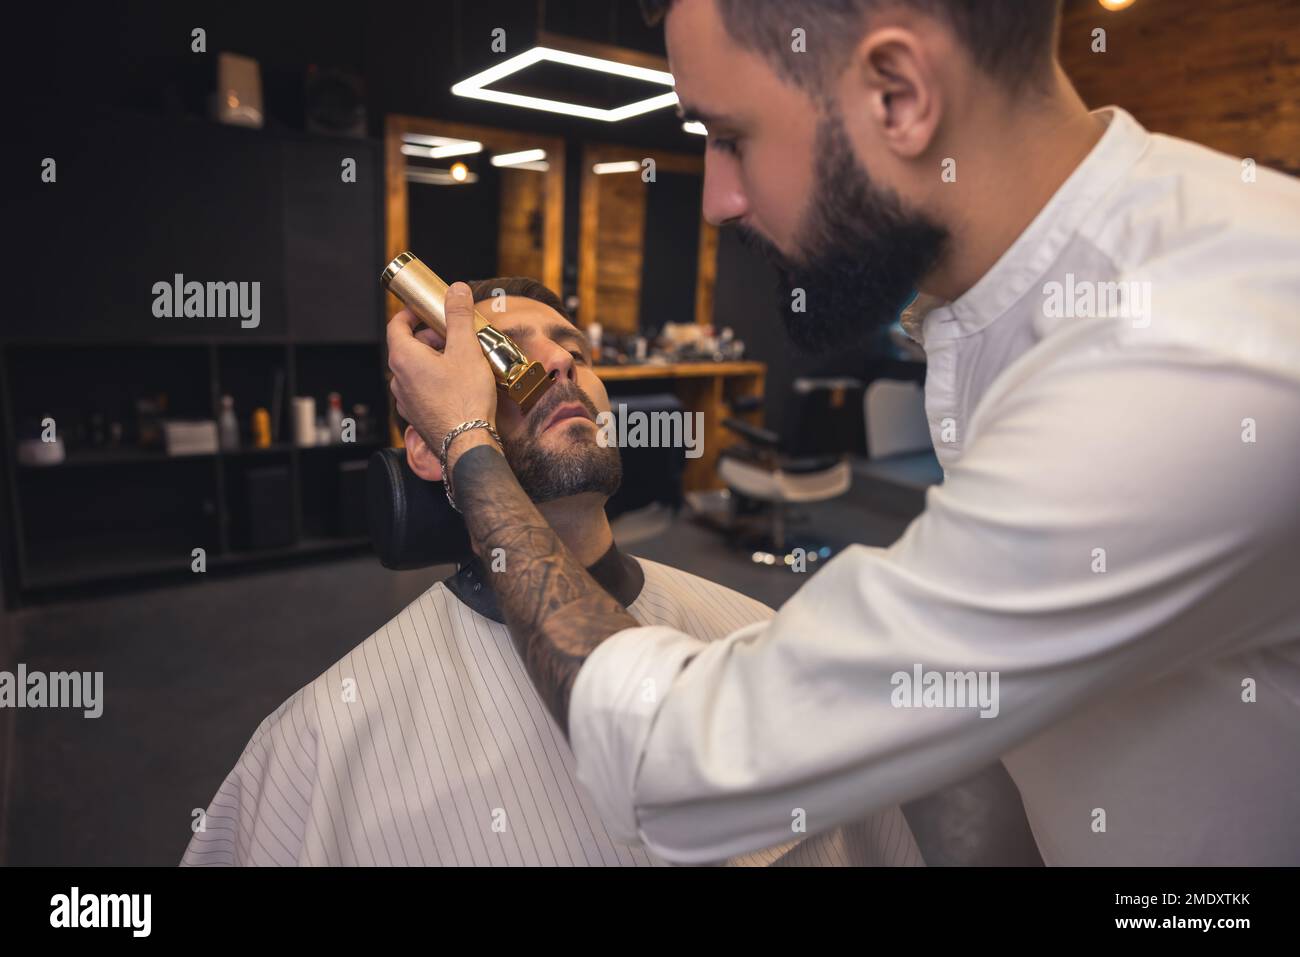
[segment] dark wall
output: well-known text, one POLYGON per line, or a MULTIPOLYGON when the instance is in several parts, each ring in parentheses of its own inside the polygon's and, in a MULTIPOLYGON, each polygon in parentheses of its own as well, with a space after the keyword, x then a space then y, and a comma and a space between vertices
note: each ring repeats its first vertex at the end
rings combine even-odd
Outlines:
POLYGON ((436 268, 441 275, 469 279, 491 278, 497 271, 500 212, 500 180, 495 168, 485 163, 478 163, 479 181, 470 185, 444 186, 412 182, 408 184, 408 212, 411 250, 425 262, 437 264, 436 268))
POLYGON ((659 172, 654 185, 647 192, 642 250, 643 254, 639 309, 640 325, 643 330, 661 329, 665 322, 688 323, 694 318, 699 259, 700 216, 703 182, 700 175, 659 172))
POLYGON ((381 296, 376 280, 376 264, 382 256, 382 160, 378 143, 279 131, 249 130, 186 117, 87 109, 73 122, 47 115, 32 133, 40 154, 57 160, 57 181, 51 185, 26 177, 20 197, 25 220, 22 254, 32 259, 14 293, 16 306, 0 329, 0 339, 114 341, 238 334, 250 340, 289 335, 326 339, 376 340, 382 328, 381 296), (178 273, 186 281, 259 282, 260 316, 257 326, 243 329, 237 319, 160 319, 154 314, 155 282, 172 282, 178 273), (356 182, 344 183, 340 172, 345 158, 356 164, 356 182))
MULTIPOLYGON (((26 80, 20 85, 26 97, 81 106, 98 102, 158 112, 205 114, 218 51, 233 51, 259 60, 269 124, 302 128, 303 76, 308 67, 346 70, 362 77, 370 136, 381 136, 385 113, 401 113, 586 139, 598 139, 702 153, 702 137, 686 134, 670 108, 612 125, 452 96, 452 84, 502 59, 491 50, 493 28, 506 30, 506 56, 529 48, 535 43, 539 4, 532 0, 441 0, 434 2, 362 10, 315 5, 240 5, 227 3, 98 5, 81 11, 70 21, 33 9, 15 9, 7 23, 10 35, 24 40, 5 67, 26 80), (207 29, 207 54, 192 53, 190 35, 195 26, 207 29)), ((546 29, 663 55, 662 29, 644 26, 634 0, 550 0, 544 5, 546 29)))
MULTIPOLYGON (((7 846, 9 794, 12 774, 14 727, 14 711, 10 708, 0 708, 0 867, 7 863, 7 846)), ((0 671, 15 672, 17 651, 13 644, 12 618, 8 610, 0 602, 0 671)))
POLYGON ((791 399, 794 380, 802 376, 821 377, 848 376, 865 380, 873 375, 872 367, 881 351, 878 345, 869 343, 826 356, 813 356, 796 351, 786 334, 775 272, 761 258, 740 244, 734 231, 724 228, 720 231, 717 276, 714 294, 714 324, 720 329, 729 325, 746 345, 745 358, 767 363, 765 415, 768 427, 784 435, 795 426, 794 404, 791 399))

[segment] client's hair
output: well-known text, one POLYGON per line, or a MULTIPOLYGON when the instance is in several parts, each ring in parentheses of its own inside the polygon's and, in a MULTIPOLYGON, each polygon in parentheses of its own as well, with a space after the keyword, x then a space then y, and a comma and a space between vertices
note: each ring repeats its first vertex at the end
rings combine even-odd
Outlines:
MULTIPOLYGON (((476 304, 489 299, 496 295, 529 298, 548 306, 568 321, 572 320, 559 296, 544 284, 530 277, 498 277, 486 279, 468 281, 472 294, 473 300, 476 304)), ((399 435, 403 435, 409 423, 398 413, 390 388, 389 393, 389 403, 392 419, 397 425, 399 435)))

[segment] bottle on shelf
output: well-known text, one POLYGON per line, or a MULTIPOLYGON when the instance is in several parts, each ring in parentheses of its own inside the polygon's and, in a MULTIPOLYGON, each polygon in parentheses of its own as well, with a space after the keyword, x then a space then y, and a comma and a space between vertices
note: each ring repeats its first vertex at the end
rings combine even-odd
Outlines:
POLYGON ((341 395, 337 392, 329 392, 328 397, 327 426, 328 430, 328 442, 332 444, 342 443, 343 409, 341 395))
POLYGON ((240 431, 238 421, 234 409, 234 401, 231 395, 226 394, 221 397, 221 412, 219 422, 219 439, 221 451, 233 451, 238 450, 240 443, 240 431))
POLYGON ((252 422, 253 442, 255 448, 269 448, 272 443, 271 422, 269 413, 266 408, 260 407, 254 410, 252 422))

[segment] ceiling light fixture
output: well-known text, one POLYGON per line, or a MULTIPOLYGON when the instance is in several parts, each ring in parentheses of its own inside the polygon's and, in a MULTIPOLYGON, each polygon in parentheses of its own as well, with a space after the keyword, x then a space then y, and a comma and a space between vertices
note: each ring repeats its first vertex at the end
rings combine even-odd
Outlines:
POLYGON ((401 153, 405 155, 434 159, 438 159, 464 155, 477 154, 483 150, 483 144, 478 141, 454 140, 438 137, 421 137, 425 139, 436 139, 445 141, 437 145, 418 143, 403 143, 400 148, 401 153))
POLYGON ((638 172, 641 168, 641 164, 637 161, 633 160, 627 161, 618 161, 597 163, 593 165, 592 169, 594 174, 601 175, 620 173, 638 172))
POLYGON ((519 166, 545 160, 547 155, 545 150, 539 148, 495 155, 491 159, 491 165, 499 167, 506 167, 519 166))
POLYGON ((453 186, 468 185, 478 182, 478 175, 471 171, 466 174, 463 179, 457 179, 450 169, 433 169, 408 167, 404 173, 405 179, 409 182, 429 185, 446 186, 453 186))
POLYGON ((404 132, 401 137, 403 142, 426 146, 442 146, 468 142, 471 141, 465 139, 425 134, 413 132, 404 132))
POLYGON ((707 135, 707 129, 703 123, 698 121, 687 121, 682 124, 683 130, 692 134, 707 135))
POLYGON ((510 105, 611 122, 620 121, 678 103, 677 94, 671 91, 610 109, 488 89, 488 85, 543 61, 547 61, 669 87, 675 85, 671 73, 609 59, 539 45, 453 85, 451 91, 456 95, 510 105))

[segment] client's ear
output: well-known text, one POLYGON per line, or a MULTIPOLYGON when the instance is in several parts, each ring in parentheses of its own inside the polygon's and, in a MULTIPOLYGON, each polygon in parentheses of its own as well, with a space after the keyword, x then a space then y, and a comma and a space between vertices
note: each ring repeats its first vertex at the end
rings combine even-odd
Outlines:
POLYGON ((412 426, 408 425, 403 434, 408 465, 415 474, 426 481, 437 482, 442 481, 442 468, 437 453, 431 449, 420 435, 412 426))

